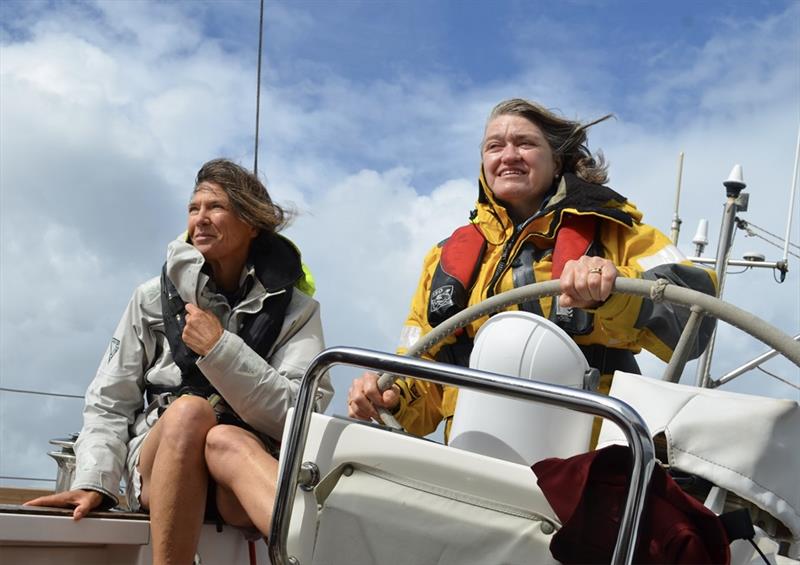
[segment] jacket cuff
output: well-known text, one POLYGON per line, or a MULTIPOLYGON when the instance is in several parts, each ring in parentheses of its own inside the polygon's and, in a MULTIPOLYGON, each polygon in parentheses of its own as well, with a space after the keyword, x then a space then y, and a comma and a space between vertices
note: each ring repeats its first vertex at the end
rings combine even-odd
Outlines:
POLYGON ((399 378, 395 383, 398 387, 400 392, 399 395, 399 401, 396 406, 389 410, 392 415, 399 419, 400 419, 407 410, 410 403, 408 396, 408 392, 402 378, 399 378))
POLYGON ((397 416, 403 408, 403 398, 401 397, 397 404, 394 406, 388 409, 389 413, 394 416, 397 416))
POLYGON ((597 317, 608 319, 615 318, 621 314, 629 307, 631 296, 619 293, 613 294, 602 304, 595 309, 587 311, 594 312, 597 317))
POLYGON ((207 355, 200 357, 197 362, 197 367, 208 377, 207 369, 210 373, 218 374, 222 374, 233 369, 237 360, 238 355, 244 345, 244 341, 238 336, 225 329, 221 337, 207 355))

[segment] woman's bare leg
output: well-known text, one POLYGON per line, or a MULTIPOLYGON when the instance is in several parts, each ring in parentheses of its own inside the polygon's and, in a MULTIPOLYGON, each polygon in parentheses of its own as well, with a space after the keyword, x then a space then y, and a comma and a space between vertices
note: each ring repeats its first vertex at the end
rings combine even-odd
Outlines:
POLYGON ((230 524, 240 526, 254 525, 266 538, 269 533, 277 480, 278 462, 265 449, 261 441, 253 434, 239 427, 227 425, 217 425, 207 435, 205 452, 207 468, 218 486, 217 495, 218 508, 222 517, 230 524))
POLYGON ((150 513, 153 555, 153 565, 179 564, 184 565, 192 561, 199 539, 206 502, 208 475, 204 454, 206 435, 216 424, 216 417, 208 401, 200 397, 183 396, 173 402, 160 418, 145 440, 141 452, 138 466, 142 479, 141 503, 150 513))

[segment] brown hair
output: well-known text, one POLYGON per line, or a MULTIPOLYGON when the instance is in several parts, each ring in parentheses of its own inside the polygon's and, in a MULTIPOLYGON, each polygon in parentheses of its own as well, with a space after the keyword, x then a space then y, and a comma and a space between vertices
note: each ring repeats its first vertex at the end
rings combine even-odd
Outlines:
POLYGON ((586 124, 566 119, 536 103, 517 98, 503 101, 496 105, 490 113, 487 123, 501 115, 515 115, 523 117, 540 128, 555 156, 561 164, 561 173, 570 172, 588 182, 602 184, 608 181, 608 166, 601 151, 594 157, 588 149, 586 132, 588 128, 611 117, 611 113, 586 124))
POLYGON ((257 176, 241 166, 227 159, 220 158, 206 162, 200 169, 197 174, 193 193, 197 192, 198 186, 204 182, 211 182, 219 185, 227 195, 234 211, 238 217, 252 226, 269 233, 277 232, 288 224, 292 213, 275 204, 270 197, 264 185, 257 176))

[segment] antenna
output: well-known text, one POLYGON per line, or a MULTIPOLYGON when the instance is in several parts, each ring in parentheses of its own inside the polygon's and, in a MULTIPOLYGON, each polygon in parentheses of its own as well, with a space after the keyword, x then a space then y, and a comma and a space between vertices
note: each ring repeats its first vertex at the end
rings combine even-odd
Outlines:
POLYGON ((791 227, 793 218, 794 200, 797 188, 798 166, 800 163, 800 123, 798 126, 798 136, 797 140, 792 182, 790 189, 790 198, 787 223, 783 253, 783 262, 788 264, 788 251, 791 227))
POLYGON ((673 245, 677 246, 680 230, 680 226, 682 222, 679 216, 679 204, 682 181, 682 176, 684 157, 684 153, 682 150, 679 154, 678 163, 678 169, 676 193, 674 213, 671 228, 671 237, 673 245))
POLYGON ((703 251, 708 243, 708 219, 700 219, 698 225, 696 233, 692 241, 696 247, 695 253, 698 257, 702 256, 703 251))
POLYGON ((254 161, 253 172, 256 177, 258 174, 258 156, 259 134, 260 110, 261 71, 262 63, 263 26, 264 0, 260 0, 259 32, 258 61, 257 66, 256 110, 255 128, 254 161))
MULTIPOLYGON (((743 189, 747 186, 743 179, 743 174, 741 164, 735 164, 727 180, 723 182, 726 192, 726 201, 718 245, 715 265, 718 284, 718 298, 722 296, 735 225, 736 212, 747 208, 741 204, 739 199, 743 189)), ((708 388, 710 379, 710 368, 716 334, 716 327, 711 336, 709 344, 698 360, 697 371, 697 387, 708 388)))

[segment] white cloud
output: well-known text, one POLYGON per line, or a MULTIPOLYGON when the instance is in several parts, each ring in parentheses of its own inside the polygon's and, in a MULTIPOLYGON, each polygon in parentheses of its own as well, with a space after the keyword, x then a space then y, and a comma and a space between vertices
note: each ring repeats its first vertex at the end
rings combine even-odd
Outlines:
POLYGON ((693 58, 678 57, 662 58, 654 64, 646 93, 642 100, 648 107, 657 108, 661 105, 677 109, 675 103, 668 103, 673 96, 690 102, 680 112, 685 118, 696 114, 695 104, 699 104, 702 110, 734 119, 736 113, 761 111, 773 104, 786 104, 786 94, 797 90, 798 76, 797 68, 800 63, 800 45, 797 38, 797 21, 800 16, 800 5, 790 2, 783 13, 758 20, 732 21, 721 21, 719 31, 702 47, 695 50, 693 58))
MULTIPOLYGON (((620 118, 595 127, 590 136, 592 148, 602 147, 611 161, 612 186, 640 205, 647 221, 667 232, 672 215, 677 152, 685 151, 682 246, 686 252, 699 217, 711 220, 710 237, 715 241, 723 197, 721 183, 734 163, 741 162, 753 196, 746 219, 783 234, 796 128, 800 78, 797 61, 796 7, 771 20, 717 33, 686 68, 665 66, 641 79, 636 98, 615 99, 616 67, 595 64, 603 57, 557 59, 559 43, 549 57, 531 57, 531 43, 521 45, 516 73, 476 83, 442 74, 420 62, 418 74, 395 73, 367 79, 342 75, 314 58, 297 58, 294 49, 307 40, 304 31, 320 29, 311 11, 280 3, 268 10, 267 63, 263 96, 261 170, 276 201, 294 203, 301 213, 288 233, 300 246, 318 281, 328 344, 393 349, 427 249, 465 222, 475 200, 479 142, 486 114, 495 102, 514 95, 535 98, 571 117, 590 119, 613 110, 620 118)), ((252 155, 254 57, 209 34, 206 8, 195 13, 184 4, 102 2, 31 14, 18 23, 29 32, 22 41, 5 38, 0 59, 0 295, 0 372, 3 384, 78 393, 84 389, 134 285, 158 272, 167 241, 183 229, 185 205, 196 169, 207 159, 223 154, 249 165, 252 155)), ((792 260, 788 282, 775 286, 767 270, 729 279, 726 296, 794 334, 798 332, 797 260, 792 260)), ((725 371, 764 349, 727 336, 715 356, 725 371)), ((797 391, 769 380, 738 385, 769 394, 795 396, 797 391)), ((774 260, 778 251, 739 236, 735 254, 755 247, 774 260)), ((32 474, 47 475, 51 466, 42 444, 39 462, 25 464, 32 474)), ((249 5, 236 4, 236 24, 252 20, 249 5)), ((64 421, 58 436, 75 430, 74 420, 64 421)), ((645 358, 642 365, 659 372, 662 365, 645 358)), ((790 379, 793 367, 775 369, 790 379)), ((13 471, 4 455, 2 472, 13 471)))
POLYGON ((386 350, 393 349, 421 268, 424 253, 465 221, 473 192, 471 183, 453 181, 436 189, 429 195, 420 195, 409 183, 409 171, 394 169, 383 173, 364 170, 343 179, 318 195, 310 204, 315 211, 312 217, 301 217, 289 233, 301 246, 306 261, 315 273, 319 290, 318 297, 324 307, 326 331, 331 343, 366 346, 386 350))

